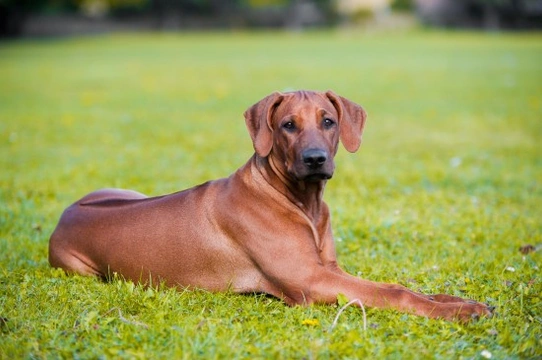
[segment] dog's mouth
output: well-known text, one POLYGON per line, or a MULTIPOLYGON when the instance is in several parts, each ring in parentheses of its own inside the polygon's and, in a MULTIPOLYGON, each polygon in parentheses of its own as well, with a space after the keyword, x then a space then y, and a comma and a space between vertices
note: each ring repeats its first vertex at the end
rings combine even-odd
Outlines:
POLYGON ((332 178, 333 174, 325 173, 313 173, 305 176, 302 180, 308 182, 316 182, 328 180, 332 178))
POLYGON ((333 175, 334 171, 334 166, 332 161, 328 160, 328 162, 320 166, 309 166, 304 162, 298 161, 294 163, 290 166, 287 165, 288 172, 292 178, 298 181, 311 182, 316 182, 325 181, 331 179, 333 175))

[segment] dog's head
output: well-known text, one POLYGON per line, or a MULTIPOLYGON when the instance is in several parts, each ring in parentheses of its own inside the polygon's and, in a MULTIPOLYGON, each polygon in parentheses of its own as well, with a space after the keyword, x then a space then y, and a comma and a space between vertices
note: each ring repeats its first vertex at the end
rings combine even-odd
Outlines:
POLYGON ((324 93, 308 91, 297 91, 288 93, 273 93, 252 106, 244 113, 247 126, 257 155, 261 157, 269 157, 273 163, 277 164, 286 175, 297 181, 313 181, 326 180, 332 177, 334 170, 333 156, 337 153, 339 138, 349 152, 355 152, 360 146, 362 133, 366 117, 366 113, 362 107, 330 91, 324 93))

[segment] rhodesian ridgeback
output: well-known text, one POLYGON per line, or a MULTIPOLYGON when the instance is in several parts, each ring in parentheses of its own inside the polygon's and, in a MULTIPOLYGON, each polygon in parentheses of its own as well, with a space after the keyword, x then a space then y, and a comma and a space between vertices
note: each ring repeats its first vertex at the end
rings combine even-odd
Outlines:
POLYGON ((240 293, 258 292, 273 295, 291 305, 318 303, 336 303, 338 295, 343 294, 350 299, 359 299, 364 306, 393 309, 433 318, 468 320, 481 315, 491 315, 492 309, 488 305, 448 295, 423 295, 396 284, 377 283, 352 276, 340 269, 337 263, 328 207, 323 200, 324 187, 334 172, 334 159, 340 140, 348 152, 355 152, 359 147, 367 114, 362 107, 332 92, 297 91, 286 93, 273 93, 249 108, 244 114, 255 152, 248 162, 229 177, 213 181, 169 195, 149 198, 135 191, 116 189, 102 189, 85 196, 65 210, 50 240, 49 257, 50 264, 70 272, 107 278, 114 273, 132 281, 148 285, 163 282, 168 286, 203 288, 214 292, 231 290, 240 293))

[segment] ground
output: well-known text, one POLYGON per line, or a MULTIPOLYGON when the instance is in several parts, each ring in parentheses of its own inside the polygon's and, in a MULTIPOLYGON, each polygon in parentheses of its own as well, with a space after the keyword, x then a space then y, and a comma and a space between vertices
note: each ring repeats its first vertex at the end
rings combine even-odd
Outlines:
POLYGON ((542 35, 528 34, 414 31, 378 33, 352 30, 298 33, 141 33, 0 42, 0 196, 0 359, 23 358, 407 358, 536 358, 542 356, 540 251, 519 251, 526 244, 538 249, 542 241, 542 150, 542 67, 542 35), (349 272, 376 281, 397 282, 426 293, 449 293, 496 305, 495 317, 467 324, 425 319, 388 310, 367 309, 367 330, 363 330, 362 311, 348 307, 331 330, 339 306, 288 307, 278 300, 260 295, 211 294, 200 290, 146 289, 117 278, 108 284, 95 279, 68 275, 47 265, 47 240, 64 208, 85 194, 100 187, 123 187, 154 195, 172 192, 232 173, 253 154, 242 116, 244 110, 272 91, 291 89, 331 90, 363 105, 369 115, 361 149, 354 155, 341 150, 336 158, 337 170, 325 193, 330 208, 340 264, 349 272))

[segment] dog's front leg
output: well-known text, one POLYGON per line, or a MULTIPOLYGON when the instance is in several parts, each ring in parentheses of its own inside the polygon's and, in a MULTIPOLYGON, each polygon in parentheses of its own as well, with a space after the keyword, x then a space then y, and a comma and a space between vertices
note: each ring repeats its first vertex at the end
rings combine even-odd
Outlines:
POLYGON ((312 302, 335 302, 339 293, 343 294, 351 300, 358 299, 366 306, 380 308, 392 308, 400 311, 433 318, 442 318, 448 320, 456 320, 467 321, 480 316, 491 316, 492 308, 484 304, 446 295, 438 295, 430 296, 416 293, 401 285, 380 283, 363 280, 347 274, 339 274, 323 270, 318 276, 314 277, 308 290, 312 302))

